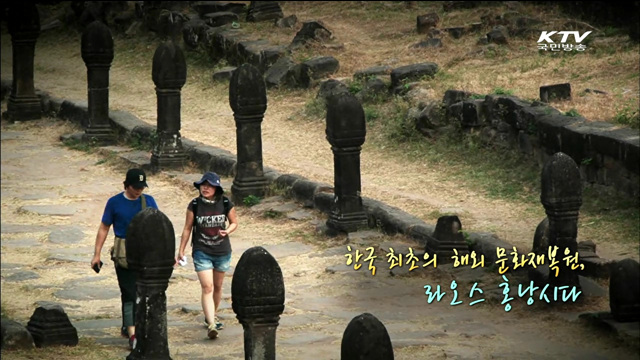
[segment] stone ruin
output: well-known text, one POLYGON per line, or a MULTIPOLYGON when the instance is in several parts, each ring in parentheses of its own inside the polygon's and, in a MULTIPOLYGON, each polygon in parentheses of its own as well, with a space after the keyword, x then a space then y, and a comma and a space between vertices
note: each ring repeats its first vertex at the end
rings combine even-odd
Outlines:
POLYGON ((3 116, 13 121, 40 119, 42 112, 40 101, 35 92, 33 60, 35 53, 35 44, 40 32, 40 21, 38 11, 34 3, 13 3, 9 8, 9 33, 11 34, 13 71, 11 91, 7 105, 7 111, 3 116))
POLYGON ((87 26, 82 35, 81 42, 81 54, 87 68, 88 90, 88 107, 89 115, 85 129, 84 140, 101 144, 111 144, 115 143, 115 135, 111 127, 109 119, 109 71, 114 55, 114 48, 113 39, 109 28, 100 21, 96 20, 87 26))
POLYGON ((78 344, 78 339, 77 330, 73 326, 63 308, 58 305, 48 305, 38 307, 33 314, 27 325, 27 329, 33 338, 36 347, 43 347, 55 345, 63 345, 74 346, 78 344))
MULTIPOLYGON (((212 61, 216 62, 224 59, 234 68, 246 62, 258 68, 264 74, 281 58, 287 58, 290 63, 280 62, 278 68, 265 75, 268 86, 302 87, 307 88, 313 85, 315 80, 323 78, 336 72, 340 66, 334 57, 320 57, 296 64, 290 57, 292 50, 315 43, 324 43, 333 39, 332 32, 320 21, 306 21, 288 46, 279 46, 271 44, 265 40, 251 38, 242 31, 239 24, 243 22, 260 22, 269 21, 280 27, 293 27, 297 22, 295 15, 285 17, 278 2, 264 1, 254 1, 249 4, 226 2, 194 2, 190 4, 179 2, 135 2, 134 6, 124 3, 77 2, 72 4, 65 16, 55 20, 56 26, 61 26, 61 20, 72 26, 77 26, 83 30, 96 21, 104 24, 113 31, 117 31, 128 36, 134 36, 142 31, 151 31, 156 33, 160 39, 174 42, 178 46, 208 54, 212 61), (284 71, 285 76, 276 75, 284 71), (283 64, 290 65, 283 70, 283 64)), ((229 75, 214 74, 214 79, 226 80, 230 78, 230 68, 221 71, 229 75)), ((24 99, 25 94, 32 92, 26 82, 25 89, 14 86, 24 99)), ((99 94, 91 86, 90 93, 94 97, 107 96, 99 94)), ((88 64, 88 71, 97 73, 96 66, 88 64)), ((35 40, 38 34, 32 31, 30 36, 35 40)), ((18 67, 14 71, 29 72, 18 67)), ((34 105, 37 97, 32 95, 34 105)), ((46 24, 47 29, 54 25, 46 24)))
POLYGON ((153 58, 152 75, 153 82, 156 86, 157 102, 157 131, 158 139, 153 149, 151 159, 151 166, 155 169, 171 167, 180 168, 185 164, 187 157, 182 146, 180 131, 181 127, 181 89, 186 81, 186 62, 182 50, 172 41, 166 41, 157 48, 153 58))
MULTIPOLYGON (((634 129, 622 128, 610 123, 590 120, 572 114, 560 112, 546 102, 571 99, 571 85, 567 83, 541 86, 540 95, 544 101, 526 101, 515 96, 492 94, 484 95, 458 90, 447 90, 441 101, 431 100, 421 92, 419 80, 431 78, 437 74, 439 67, 434 63, 421 63, 397 67, 379 66, 358 70, 351 81, 365 83, 355 96, 363 102, 388 97, 392 94, 408 97, 415 105, 407 113, 405 126, 407 131, 416 131, 428 138, 435 138, 454 131, 478 138, 483 144, 503 150, 510 150, 530 158, 542 167, 548 158, 559 151, 567 154, 577 163, 583 182, 611 187, 623 194, 636 197, 640 194, 640 138, 634 129)), ((348 91, 346 84, 335 80, 328 80, 320 84, 317 98, 326 98, 325 92, 348 91)))
MULTIPOLYGON (((330 212, 330 224, 335 228, 348 232, 368 224, 360 196, 359 171, 352 173, 344 169, 360 169, 352 165, 359 163, 359 149, 366 133, 361 106, 348 91, 326 96, 329 110, 327 114, 327 138, 332 146, 336 163, 335 205, 330 212), (350 118, 362 119, 363 129, 353 131, 343 125, 344 119, 336 114, 348 114, 350 118)), ((575 161, 567 154, 557 153, 546 159, 542 177, 542 201, 548 216, 535 234, 540 240, 534 244, 534 250, 544 248, 544 243, 555 244, 578 252, 577 233, 577 216, 581 201, 580 171, 575 161)), ((462 128, 471 129, 482 126, 493 116, 500 116, 502 121, 517 128, 529 126, 537 117, 539 104, 529 106, 517 98, 488 95, 481 101, 464 92, 447 92, 444 102, 447 116, 461 122, 462 128)), ((141 255, 131 259, 135 268, 135 259, 142 259, 139 265, 143 275, 138 287, 150 300, 142 305, 150 315, 140 320, 155 325, 148 330, 141 325, 141 338, 154 343, 166 344, 166 299, 164 293, 171 271, 167 264, 173 261, 173 250, 166 247, 159 253, 148 253, 163 259, 153 271, 143 266, 148 259, 141 255)), ((179 107, 172 107, 168 96, 177 97, 184 81, 181 71, 187 70, 178 48, 172 47, 173 42, 169 41, 159 47, 154 58, 154 80, 160 92, 158 102, 159 111, 158 130, 179 138, 179 107), (164 61, 170 72, 157 70, 164 61), (160 117, 160 108, 167 110, 167 116, 160 117)), ((618 321, 638 321, 638 286, 627 286, 638 282, 638 262, 624 260, 610 266, 611 272, 610 299, 612 316, 618 321)), ((259 124, 266 108, 266 98, 263 103, 252 101, 263 96, 264 87, 250 85, 257 93, 246 93, 239 84, 243 81, 262 80, 257 69, 248 64, 233 73, 232 82, 235 90, 229 94, 239 131, 254 139, 260 136, 259 128, 244 132, 242 122, 259 124)), ((52 344, 58 341, 72 344, 74 330, 58 309, 39 309, 28 325, 35 344, 52 344), (71 340, 61 337, 71 334, 71 340)), ((252 354, 267 349, 266 353, 275 353, 275 337, 279 304, 266 304, 271 320, 268 327, 262 328, 252 322, 251 312, 239 306, 237 312, 234 302, 234 309, 249 335, 245 335, 249 345, 245 345, 245 354, 252 354)), ((446 217, 438 220, 438 226, 424 245, 432 252, 468 249, 463 242, 460 219, 446 217)), ((433 76, 438 68, 436 64, 427 63, 395 69, 382 68, 371 71, 390 74, 392 89, 407 81, 425 76, 433 76)), ((150 226, 160 232, 153 238, 162 238, 173 233, 170 222, 149 211, 140 218, 140 227, 146 229, 150 226)), ((142 358, 153 353, 162 359, 169 349, 163 345, 154 350, 144 346, 144 342, 132 352, 131 358, 142 358)), ((560 274, 567 274, 552 281, 559 285, 580 286, 576 274, 562 268, 560 274)), ((259 148, 251 148, 246 152, 252 155, 245 159, 254 171, 262 166, 259 148)), ((637 159, 637 150, 630 146, 630 151, 625 151, 623 160, 637 159)), ((549 100, 552 94, 562 94, 562 85, 557 92, 550 88, 541 89, 549 100)), ((136 235, 135 225, 131 237, 139 236, 142 244, 150 231, 144 230, 136 235)), ((552 135, 543 133, 542 140, 553 145, 556 140, 552 135)), ((547 121, 550 129, 556 123, 541 115, 538 125, 547 121)), ((589 135, 589 139, 597 145, 596 136, 589 135)), ((144 248, 127 251, 144 253, 144 248)), ((154 153, 158 159, 163 152, 159 150, 154 153)), ((370 316, 363 314, 360 318, 372 320, 370 316)), ((247 178, 255 177, 255 173, 246 173, 247 178)), ((362 320, 353 319, 354 327, 362 320)), ((368 327, 377 328, 375 320, 368 327)), ((238 294, 238 298, 254 296, 238 294)), ((383 340, 377 342, 385 346, 384 336, 383 340)), ((563 127, 567 122, 558 121, 563 127)), ((284 300, 284 284, 281 295, 284 300)), ((564 126, 559 133, 567 131, 564 126)), ((265 250, 256 252, 264 255, 265 250)), ((242 142, 252 142, 246 138, 242 142)))

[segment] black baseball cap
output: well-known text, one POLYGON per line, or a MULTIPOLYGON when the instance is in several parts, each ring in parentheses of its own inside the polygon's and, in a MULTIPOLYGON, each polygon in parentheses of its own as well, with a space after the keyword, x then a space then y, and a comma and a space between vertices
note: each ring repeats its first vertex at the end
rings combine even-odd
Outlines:
POLYGON ((135 188, 148 187, 146 180, 146 176, 145 172, 141 169, 134 168, 129 170, 126 175, 125 185, 133 186, 135 188))

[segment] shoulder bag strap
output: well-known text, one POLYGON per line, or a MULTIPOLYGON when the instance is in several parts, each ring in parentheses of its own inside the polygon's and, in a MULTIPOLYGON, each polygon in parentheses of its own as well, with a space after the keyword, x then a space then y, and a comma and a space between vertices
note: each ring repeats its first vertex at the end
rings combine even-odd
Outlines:
POLYGON ((141 196, 142 208, 143 211, 147 206, 146 203, 146 199, 143 193, 141 196))

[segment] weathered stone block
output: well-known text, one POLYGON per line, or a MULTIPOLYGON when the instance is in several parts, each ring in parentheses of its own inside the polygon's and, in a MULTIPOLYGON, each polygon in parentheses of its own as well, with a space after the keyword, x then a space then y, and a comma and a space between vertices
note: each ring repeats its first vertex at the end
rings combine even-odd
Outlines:
POLYGON ((275 25, 281 28, 290 28, 294 27, 297 23, 298 20, 296 15, 291 15, 287 17, 286 17, 276 20, 275 25))
POLYGON ((224 67, 217 71, 212 75, 212 78, 214 82, 226 82, 230 80, 234 71, 236 70, 236 67, 224 67))
POLYGON ((288 77, 292 72, 296 64, 295 64, 290 57, 286 56, 278 59, 265 73, 265 82, 268 87, 278 87, 286 83, 288 77))
POLYGON ((503 26, 497 26, 491 31, 486 35, 489 43, 493 43, 497 44, 504 45, 508 44, 508 30, 503 26))
POLYGON ((391 87, 394 88, 398 86, 402 85, 403 82, 417 80, 425 76, 432 77, 437 73, 438 69, 438 65, 434 63, 426 62, 428 63, 422 63, 404 66, 394 69, 391 73, 391 87))
POLYGON ((305 45, 310 41, 316 40, 317 41, 321 41, 332 38, 332 34, 330 30, 320 21, 310 21, 304 23, 301 29, 295 36, 290 45, 291 48, 297 48, 305 45))
POLYGON ((540 87, 540 101, 547 103, 554 100, 571 100, 571 87, 569 83, 562 83, 564 84, 559 84, 543 86, 540 87))
POLYGON ((561 136, 562 128, 576 122, 575 118, 559 115, 544 115, 537 118, 538 122, 537 121, 538 142, 545 148, 547 153, 550 154, 556 152, 561 151, 562 147, 561 136))
POLYGON ((261 68, 262 54, 262 49, 270 43, 266 40, 261 40, 246 40, 238 42, 236 48, 237 54, 236 58, 239 64, 248 63, 259 69, 261 68))
POLYGON ((362 70, 358 70, 353 74, 354 79, 364 79, 379 75, 389 75, 393 69, 387 65, 381 66, 376 66, 368 68, 362 70))
POLYGON ((437 13, 434 12, 423 15, 417 16, 417 31, 419 34, 423 34, 427 33, 429 29, 436 27, 440 19, 437 13))
POLYGON ((388 84, 381 79, 376 77, 374 78, 368 78, 365 83, 362 90, 356 95, 360 101, 369 101, 374 99, 378 96, 385 96, 388 92, 388 84))
POLYGON ((289 50, 284 46, 263 46, 261 52, 260 71, 264 72, 277 62, 281 58, 289 54, 289 50))
POLYGON ((217 12, 213 13, 209 13, 204 15, 203 19, 206 23, 208 25, 212 27, 217 27, 239 21, 239 18, 237 14, 233 12, 217 12))
POLYGON ((344 93, 348 93, 349 91, 347 87, 343 82, 333 79, 328 79, 330 80, 323 81, 320 85, 316 98, 321 98, 326 102, 330 97, 339 95, 344 93))
POLYGON ((311 79, 320 79, 337 72, 339 68, 339 64, 338 60, 331 56, 322 56, 313 58, 302 63, 303 67, 303 71, 307 70, 311 79))
POLYGON ((482 126, 485 122, 485 117, 483 109, 483 100, 477 99, 479 100, 464 101, 462 104, 462 117, 461 121, 463 128, 472 127, 477 127, 482 126))
POLYGON ((612 266, 610 280, 609 293, 611 312, 614 318, 618 321, 623 322, 640 321, 640 264, 636 261, 632 259, 625 259, 618 262, 612 266))
POLYGON ((473 94, 467 91, 455 90, 450 89, 450 90, 445 91, 445 93, 443 97, 443 102, 445 106, 449 106, 455 103, 457 103, 465 100, 471 97, 473 94))
POLYGON ((23 325, 15 321, 2 317, 1 322, 1 349, 6 350, 29 349, 34 348, 35 344, 31 334, 23 325))
POLYGON ((240 3, 217 1, 199 1, 195 2, 191 5, 193 9, 197 11, 202 18, 205 14, 219 12, 232 12, 238 14, 242 14, 246 13, 247 9, 246 4, 240 3))
POLYGON ((429 39, 428 39, 412 45, 412 48, 425 48, 430 47, 437 48, 442 47, 442 43, 441 39, 437 38, 431 38, 429 39))
POLYGON ((279 19, 283 17, 283 13, 281 8, 277 1, 251 1, 248 10, 246 20, 249 22, 257 22, 271 20, 275 20, 279 19))
POLYGON ((460 38, 465 34, 466 29, 463 27, 451 27, 449 28, 445 28, 444 31, 448 32, 451 37, 455 39, 459 39, 460 38))
POLYGON ((74 346, 78 344, 78 336, 76 328, 72 325, 67 315, 61 306, 57 305, 40 306, 36 309, 28 322, 27 329, 32 335, 34 342, 37 347, 44 347, 54 345, 65 345, 74 346))
POLYGON ((204 36, 204 32, 208 27, 205 21, 201 19, 191 19, 183 25, 182 30, 183 40, 185 44, 194 49, 198 47, 201 42, 202 37, 204 36))

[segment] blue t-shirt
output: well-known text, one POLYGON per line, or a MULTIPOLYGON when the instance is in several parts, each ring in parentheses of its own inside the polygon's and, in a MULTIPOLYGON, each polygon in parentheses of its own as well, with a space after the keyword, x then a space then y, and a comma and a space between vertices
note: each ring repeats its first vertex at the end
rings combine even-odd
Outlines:
MULTIPOLYGON (((107 202, 101 222, 108 226, 113 225, 115 236, 125 239, 128 226, 135 215, 142 210, 142 204, 141 197, 135 200, 130 200, 125 197, 123 192, 122 192, 110 198, 107 202)), ((150 195, 143 194, 146 200, 146 206, 149 207, 158 209, 157 205, 153 197, 150 195)))

